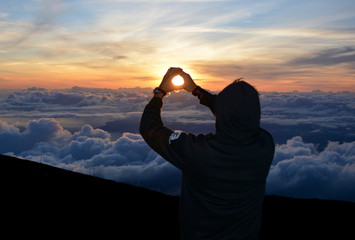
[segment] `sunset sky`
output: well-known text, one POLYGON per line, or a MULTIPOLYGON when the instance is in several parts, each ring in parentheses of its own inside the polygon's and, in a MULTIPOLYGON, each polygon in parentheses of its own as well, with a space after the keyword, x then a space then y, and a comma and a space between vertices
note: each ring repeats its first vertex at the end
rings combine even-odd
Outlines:
POLYGON ((73 86, 103 88, 138 87, 156 87, 169 66, 178 66, 190 73, 200 86, 213 90, 219 90, 236 78, 243 77, 262 91, 310 91, 318 89, 325 91, 355 91, 355 1, 343 0, 276 0, 260 1, 168 0, 7 0, 1 1, 0 16, 0 89, 16 89, 36 86, 50 89, 69 88, 73 86))

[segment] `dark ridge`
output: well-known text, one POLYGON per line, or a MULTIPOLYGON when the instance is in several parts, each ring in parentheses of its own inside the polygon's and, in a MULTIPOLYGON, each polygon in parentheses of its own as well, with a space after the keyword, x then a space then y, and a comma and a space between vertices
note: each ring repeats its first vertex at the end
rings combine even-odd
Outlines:
MULTIPOLYGON (((6 156, 0 154, 0 187, 1 225, 2 235, 14 239, 26 237, 44 238, 49 239, 55 238, 106 239, 179 239, 178 208, 178 198, 142 188, 69 171, 43 164, 6 156)), ((349 202, 312 199, 298 199, 274 196, 265 196, 262 227, 260 234, 260 239, 351 239, 355 236, 353 229, 355 222, 355 203, 349 202)))
POLYGON ((1 220, 2 229, 10 230, 10 235, 15 234, 11 238, 15 239, 17 234, 34 237, 41 236, 51 239, 59 236, 84 239, 88 237, 92 239, 138 239, 143 235, 149 236, 153 239, 179 239, 178 218, 178 198, 151 191, 146 189, 69 171, 47 165, 0 155, 1 209, 2 207, 1 220))

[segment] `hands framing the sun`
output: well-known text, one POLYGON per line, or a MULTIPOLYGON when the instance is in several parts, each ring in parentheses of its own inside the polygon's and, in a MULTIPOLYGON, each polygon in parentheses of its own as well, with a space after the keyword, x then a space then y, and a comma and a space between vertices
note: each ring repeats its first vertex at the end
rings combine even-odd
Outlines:
POLYGON ((192 92, 197 86, 189 74, 183 71, 181 68, 171 67, 166 73, 164 76, 159 88, 163 90, 167 93, 175 90, 179 90, 184 89, 189 92, 192 92), (184 80, 182 84, 180 85, 175 85, 173 82, 173 78, 177 76, 181 76, 184 80))

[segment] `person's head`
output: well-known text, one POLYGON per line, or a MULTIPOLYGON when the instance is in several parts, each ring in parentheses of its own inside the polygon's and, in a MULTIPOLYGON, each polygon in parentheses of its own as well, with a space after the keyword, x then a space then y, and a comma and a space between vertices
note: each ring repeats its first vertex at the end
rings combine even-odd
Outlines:
POLYGON ((260 111, 259 93, 255 88, 246 82, 238 79, 222 90, 218 95, 215 102, 216 122, 216 135, 224 138, 237 140, 238 141, 242 141, 256 136, 259 130, 261 110, 260 111))

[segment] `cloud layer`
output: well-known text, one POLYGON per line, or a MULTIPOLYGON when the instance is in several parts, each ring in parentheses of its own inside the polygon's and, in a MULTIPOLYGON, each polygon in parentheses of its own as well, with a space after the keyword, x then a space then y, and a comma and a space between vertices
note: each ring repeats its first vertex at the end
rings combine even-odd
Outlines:
POLYGON ((301 137, 294 137, 285 144, 277 146, 273 163, 271 167, 267 181, 267 188, 266 193, 273 194, 296 197, 307 198, 317 197, 317 198, 355 201, 355 191, 353 185, 355 182, 355 141, 349 143, 329 142, 326 148, 322 152, 317 152, 314 144, 304 142, 301 137))
MULTIPOLYGON (((139 134, 125 133, 115 141, 110 140, 110 134, 100 129, 95 129, 89 125, 84 125, 79 132, 72 134, 64 130, 55 119, 42 119, 29 122, 25 131, 21 133, 18 128, 0 121, 0 143, 2 147, 0 152, 9 155, 13 155, 27 159, 42 162, 67 169, 118 181, 145 187, 170 194, 178 194, 180 186, 180 172, 149 148, 139 134)), ((305 143, 301 137, 294 137, 285 144, 277 145, 275 156, 267 181, 267 194, 275 194, 294 197, 333 199, 355 201, 355 192, 353 188, 355 181, 355 141, 348 143, 330 142, 323 151, 317 152, 315 145, 311 143, 305 143)))
MULTIPOLYGON (((63 127, 73 133, 79 130, 86 123, 109 132, 115 138, 126 132, 138 133, 139 120, 144 107, 151 97, 152 88, 145 88, 99 89, 75 87, 65 90, 52 91, 41 88, 32 87, 27 90, 4 93, 0 96, 0 120, 7 122, 15 121, 16 125, 22 130, 30 119, 49 118, 56 118, 63 127)), ((301 136, 305 141, 317 144, 323 149, 329 140, 334 141, 354 141, 355 121, 355 94, 350 92, 324 92, 320 91, 306 92, 261 92, 260 97, 262 109, 262 117, 261 122, 262 126, 271 132, 277 143, 285 143, 289 139, 295 136, 301 136)), ((200 105, 196 99, 190 93, 182 92, 173 93, 165 99, 162 115, 165 124, 171 128, 196 133, 202 132, 206 133, 214 132, 214 118, 207 108, 200 105)))
POLYGON ((54 119, 42 119, 29 121, 25 131, 21 132, 18 128, 0 121, 0 153, 8 155, 13 155, 27 159, 41 162, 67 169, 118 181, 146 187, 149 188, 172 194, 178 194, 180 172, 174 167, 165 161, 153 151, 149 147, 139 135, 131 133, 124 133, 121 137, 114 141, 110 141, 110 134, 104 130, 96 129, 89 125, 84 125, 81 130, 72 134, 62 128, 58 122, 54 119))
MULTIPOLYGON (((12 92, 0 92, 0 153, 15 156, 101 177, 145 187, 171 194, 178 194, 180 186, 180 172, 149 148, 138 133, 139 120, 145 105, 151 97, 151 89, 138 88, 130 89, 96 89, 75 87, 71 89, 51 91, 34 87, 27 90, 12 92)), ((262 92, 260 96, 262 108, 262 126, 273 134, 277 146, 274 160, 267 181, 267 193, 297 197, 314 197, 355 201, 355 193, 352 188, 355 183, 354 175, 355 151, 355 137, 354 133, 355 111, 353 104, 355 97, 353 93, 345 92, 338 93, 316 91, 312 92, 262 92)), ((165 124, 171 128, 197 133, 208 133, 214 131, 214 119, 208 108, 200 105, 191 94, 184 92, 177 92, 165 98, 162 115, 165 124)))

